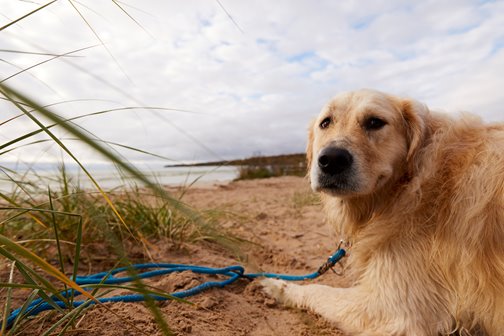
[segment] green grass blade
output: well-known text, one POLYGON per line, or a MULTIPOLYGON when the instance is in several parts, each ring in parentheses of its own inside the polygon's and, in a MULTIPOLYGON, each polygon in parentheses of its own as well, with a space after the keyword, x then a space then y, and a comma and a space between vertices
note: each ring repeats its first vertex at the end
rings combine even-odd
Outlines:
MULTIPOLYGON (((110 141, 108 141, 100 139, 95 139, 95 141, 101 142, 106 144, 115 146, 133 151, 143 154, 161 159, 168 161, 174 162, 176 160, 157 154, 137 148, 110 141)), ((80 141, 80 139, 72 138, 62 138, 65 140, 69 140, 80 141)))
POLYGON ((92 32, 93 34, 104 48, 112 59, 119 69, 128 80, 132 83, 134 82, 131 79, 126 73, 120 64, 110 50, 103 41, 100 37, 96 31, 90 24, 83 14, 82 13, 77 7, 72 0, 68 0, 68 1, 78 14, 84 22, 92 32))
POLYGON ((57 269, 35 254, 22 246, 11 240, 3 235, 0 235, 0 245, 4 245, 5 248, 2 248, 2 250, 6 248, 20 256, 29 260, 34 264, 40 267, 45 273, 54 277, 60 281, 66 284, 70 287, 78 291, 84 293, 82 294, 90 299, 94 300, 94 297, 85 291, 78 285, 67 277, 57 269))
MULTIPOLYGON (((59 239, 57 223, 56 218, 56 214, 54 208, 50 187, 48 187, 48 191, 49 203, 51 212, 51 216, 54 232, 57 247, 58 253, 58 257, 60 265, 61 271, 64 275, 65 272, 63 258, 60 241, 59 239)), ((67 289, 66 284, 64 288, 66 292, 67 289)))
POLYGON ((0 26, 0 31, 1 31, 18 22, 33 14, 46 7, 57 1, 58 0, 54 0, 36 9, 9 23, 1 27, 0 26))
MULTIPOLYGON (((1 192, 0 193, 0 198, 1 198, 8 202, 8 203, 13 205, 15 207, 8 207, 0 208, 6 210, 11 209, 9 210, 16 209, 21 209, 23 213, 21 213, 1 222, 0 221, 0 226, 2 225, 9 220, 16 217, 20 216, 25 213, 31 211, 27 209, 23 209, 19 203, 14 199, 8 196, 1 192)), ((33 214, 30 213, 29 216, 33 218, 32 219, 43 227, 46 228, 48 227, 42 220, 33 214)))
MULTIPOLYGON (((27 298, 24 303, 20 310, 18 315, 14 321, 13 322, 9 331, 7 335, 8 336, 15 334, 16 332, 17 327, 19 323, 23 318, 23 316, 31 304, 35 299, 38 295, 40 289, 35 289, 27 298)), ((30 287, 26 287, 24 288, 28 288, 30 287)))
MULTIPOLYGON (((114 101, 102 99, 75 99, 71 100, 67 100, 49 104, 42 106, 46 108, 62 104, 77 102, 99 101, 102 102, 117 103, 114 101)), ((21 117, 25 116, 24 112, 19 114, 6 120, 2 122, 0 122, 0 126, 1 126, 21 117)), ((0 97, 2 100, 10 102, 10 99, 4 98, 5 97, 0 97)), ((30 107, 22 102, 17 101, 18 104, 23 105, 27 107, 30 107)), ((30 113, 36 111, 34 110, 29 110, 30 113)))
MULTIPOLYGON (((48 130, 57 126, 64 125, 73 121, 84 118, 118 111, 133 110, 138 109, 151 110, 158 111, 156 110, 169 111, 175 111, 189 113, 193 113, 198 114, 198 112, 187 110, 171 108, 155 107, 124 107, 120 108, 117 108, 98 111, 74 117, 66 119, 61 118, 60 122, 45 126, 48 130)), ((0 150, 8 147, 21 141, 36 135, 44 132, 43 128, 27 133, 19 137, 7 142, 0 145, 0 150)), ((24 106, 31 107, 30 105, 15 100, 9 99, 8 100, 14 102, 20 105, 24 106)), ((33 111, 28 111, 29 114, 36 110, 31 110, 33 111)), ((22 113, 21 115, 25 116, 27 113, 22 113)), ((45 109, 47 107, 40 107, 45 109)), ((49 105, 55 105, 54 103, 49 105)))
POLYGON ((23 69, 7 77, 0 81, 0 83, 2 83, 18 75, 31 69, 51 61, 58 58, 65 56, 70 55, 74 53, 92 48, 96 47, 96 45, 92 45, 94 46, 90 46, 71 51, 63 54, 58 55, 37 63, 33 65, 23 69))
MULTIPOLYGON (((154 153, 133 147, 110 141, 104 140, 95 137, 94 141, 95 141, 122 148, 143 154, 153 157, 172 162, 176 162, 176 160, 154 153)), ((19 149, 30 146, 39 144, 54 141, 51 139, 41 139, 43 140, 38 140, 23 144, 9 149, 2 152, 0 152, 0 156, 19 149)), ((61 138, 62 141, 81 141, 80 139, 76 138, 61 138)))
POLYGON ((135 19, 115 0, 112 0, 113 3, 125 14, 139 27, 145 31, 145 28, 135 19))
POLYGON ((56 322, 52 324, 50 328, 45 331, 41 336, 45 336, 54 335, 55 330, 60 326, 67 320, 69 319, 66 326, 62 330, 58 335, 64 335, 67 329, 71 326, 78 316, 79 316, 84 312, 93 307, 87 304, 90 300, 87 300, 86 303, 78 307, 65 314, 56 322))
POLYGON ((46 291, 50 292, 64 302, 67 301, 52 284, 43 278, 35 271, 25 264, 20 260, 1 247, 0 248, 0 253, 6 257, 11 260, 16 261, 16 267, 21 274, 24 278, 27 283, 34 285, 38 285, 34 278, 36 278, 40 283, 41 281, 43 290, 39 294, 42 299, 49 304, 55 309, 59 311, 63 311, 59 306, 55 304, 51 297, 50 297, 44 292, 46 291))
POLYGON ((18 146, 11 148, 2 152, 0 152, 0 156, 4 155, 8 153, 19 149, 25 147, 38 144, 44 143, 52 141, 51 139, 41 139, 43 140, 38 140, 18 146))
POLYGON ((13 283, 9 282, 5 283, 4 282, 0 282, 0 288, 8 288, 29 289, 27 288, 35 289, 39 289, 43 290, 45 288, 39 285, 23 283, 19 284, 20 283, 13 283))
MULTIPOLYGON (((58 54, 50 53, 37 52, 25 51, 18 50, 4 49, 0 49, 0 52, 7 53, 12 53, 28 55, 50 56, 58 56, 58 54)), ((76 56, 72 55, 67 57, 78 57, 80 56, 76 56)))
MULTIPOLYGON (((7 290, 3 316, 1 329, 0 330, 0 335, 4 335, 7 325, 7 320, 10 313, 10 309, 12 297, 12 291, 13 287, 9 286, 8 285, 8 290, 7 290)), ((8 279, 9 284, 13 284, 13 278, 15 266, 15 262, 14 260, 11 266, 11 270, 9 276, 9 281, 8 279)))
MULTIPOLYGON (((66 167, 63 161, 60 167, 61 176, 62 178, 61 182, 63 183, 63 197, 67 198, 69 196, 70 192, 69 186, 69 182, 66 171, 66 167)), ((68 211, 68 207, 64 207, 64 211, 68 211)))
POLYGON ((243 34, 244 34, 244 32, 238 24, 226 9, 219 0, 216 0, 219 5, 221 8, 225 13, 230 20, 239 31, 243 34))
POLYGON ((131 15, 121 6, 117 0, 112 0, 113 3, 126 15, 139 27, 152 38, 154 38, 151 33, 147 30, 131 15))
MULTIPOLYGON (((74 265, 73 269, 72 280, 75 281, 78 275, 78 269, 80 258, 81 247, 82 239, 82 218, 80 218, 78 222, 77 231, 76 243, 74 261, 74 265)), ((70 299, 70 305, 72 305, 74 297, 74 292, 72 289, 70 299)))
MULTIPOLYGON (((37 207, 31 208, 23 207, 19 206, 15 206, 11 207, 7 206, 0 206, 0 210, 16 210, 20 211, 20 213, 16 215, 12 216, 5 220, 1 222, 0 221, 0 226, 4 224, 10 220, 31 211, 34 211, 44 213, 50 213, 54 212, 54 213, 63 215, 79 217, 81 215, 68 212, 60 211, 54 211, 45 209, 35 208, 37 207)), ((48 226, 44 225, 45 228, 48 228, 48 226)))
MULTIPOLYGON (((112 112, 128 110, 132 110, 136 109, 141 108, 145 110, 151 110, 156 111, 160 110, 167 111, 176 111, 190 113, 198 113, 196 112, 187 110, 171 108, 153 107, 125 107, 121 108, 118 108, 99 111, 78 116, 67 119, 65 119, 61 122, 46 126, 47 129, 79 119, 83 118, 112 112)), ((19 142, 36 135, 45 131, 43 129, 40 129, 27 133, 19 137, 0 145, 0 150, 8 147, 19 142)), ((50 139, 46 139, 32 142, 31 144, 42 143, 42 142, 51 141, 50 139)), ((18 104, 24 106, 29 106, 28 104, 15 101, 18 104)), ((7 153, 16 148, 4 151, 0 155, 7 153)), ((58 103, 54 103, 41 107, 45 108, 48 106, 55 105, 58 103)), ((27 113, 23 113, 15 117, 17 117, 21 115, 25 116, 27 113)), ((93 139, 93 141, 104 141, 99 139, 93 139)), ((35 109, 27 112, 29 113, 33 112, 35 109)), ((12 97, 11 99, 6 99, 12 102, 12 97)), ((17 148, 21 147, 24 145, 16 147, 17 148)), ((152 155, 157 155, 155 154, 149 153, 152 155)), ((165 158, 169 160, 171 159, 165 158)))
MULTIPOLYGON (((48 84, 43 80, 34 74, 29 72, 27 74, 39 82, 47 88, 53 93, 57 95, 58 95, 58 92, 55 90, 48 84)), ((24 67, 19 66, 16 64, 15 63, 4 60, 0 60, 23 72, 26 71, 22 68, 24 67)))

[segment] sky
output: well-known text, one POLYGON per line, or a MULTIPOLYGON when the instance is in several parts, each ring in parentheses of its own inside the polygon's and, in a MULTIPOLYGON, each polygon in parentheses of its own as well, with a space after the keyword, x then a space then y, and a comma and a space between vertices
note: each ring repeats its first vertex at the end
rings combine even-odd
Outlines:
MULTIPOLYGON (((58 1, 0 32, 0 79, 42 104, 54 104, 49 109, 67 118, 112 109, 109 113, 79 119, 74 121, 101 140, 133 147, 167 158, 171 161, 113 145, 128 161, 158 167, 175 162, 206 161, 303 152, 306 145, 307 126, 328 100, 339 92, 363 88, 371 88, 397 95, 411 97, 428 105, 431 109, 454 113, 466 111, 479 115, 487 122, 504 121, 504 1, 429 0, 423 1, 303 1, 190 0, 186 1, 149 0, 122 0, 118 2, 100 0, 58 1), (26 53, 72 54, 53 59, 10 78, 12 74, 54 57, 26 53)), ((48 138, 41 136, 24 141, 27 145, 0 156, 0 162, 56 162, 67 159, 53 142, 27 143, 48 138)), ((0 145, 38 127, 26 117, 3 123, 20 112, 6 102, 0 100, 0 145)), ((0 0, 0 27, 48 2, 41 1, 0 0)), ((64 132, 59 130, 58 135, 83 162, 96 163, 104 160, 64 132)))

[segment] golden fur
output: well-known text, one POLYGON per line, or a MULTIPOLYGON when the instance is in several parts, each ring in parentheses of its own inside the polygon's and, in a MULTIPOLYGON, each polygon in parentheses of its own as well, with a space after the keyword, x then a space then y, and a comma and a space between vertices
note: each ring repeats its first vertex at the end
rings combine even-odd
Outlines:
POLYGON ((311 128, 307 153, 312 187, 321 192, 329 220, 335 224, 343 239, 350 242, 348 262, 354 285, 349 288, 335 288, 319 285, 301 286, 277 280, 265 279, 262 283, 268 293, 288 305, 308 308, 337 323, 340 328, 351 335, 447 335, 456 330, 495 336, 504 335, 504 125, 484 125, 477 117, 464 115, 456 119, 430 111, 421 103, 370 90, 361 90, 337 95, 323 110, 311 128), (341 188, 322 184, 317 160, 321 150, 329 146, 337 146, 347 149, 353 156, 352 169, 341 188), (387 122, 381 129, 365 129, 364 124, 371 115, 387 122), (331 123, 323 130, 320 125, 328 117, 331 123))

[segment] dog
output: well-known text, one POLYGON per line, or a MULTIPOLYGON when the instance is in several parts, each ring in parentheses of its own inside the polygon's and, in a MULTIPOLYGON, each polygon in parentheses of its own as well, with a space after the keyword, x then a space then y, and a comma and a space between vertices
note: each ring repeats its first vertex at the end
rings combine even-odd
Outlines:
POLYGON ((455 118, 431 111, 424 105, 412 99, 398 97, 372 90, 366 89, 337 95, 322 110, 310 129, 307 149, 308 173, 313 191, 320 192, 328 218, 349 245, 347 260, 352 287, 338 288, 315 284, 298 285, 275 279, 262 279, 265 292, 287 306, 306 308, 336 323, 341 330, 350 335, 384 335, 419 336, 460 334, 504 336, 504 124, 485 125, 479 118, 465 114, 455 118))

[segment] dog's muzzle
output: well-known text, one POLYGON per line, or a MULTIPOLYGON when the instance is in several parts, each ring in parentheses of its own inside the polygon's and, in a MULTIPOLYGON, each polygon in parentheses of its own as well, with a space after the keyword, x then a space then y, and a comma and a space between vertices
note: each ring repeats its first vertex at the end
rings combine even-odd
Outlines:
POLYGON ((318 173, 314 177, 316 180, 315 185, 317 190, 324 190, 329 192, 338 194, 352 191, 355 187, 353 182, 354 178, 354 159, 351 153, 345 148, 334 146, 328 146, 320 152, 317 159, 318 173))

